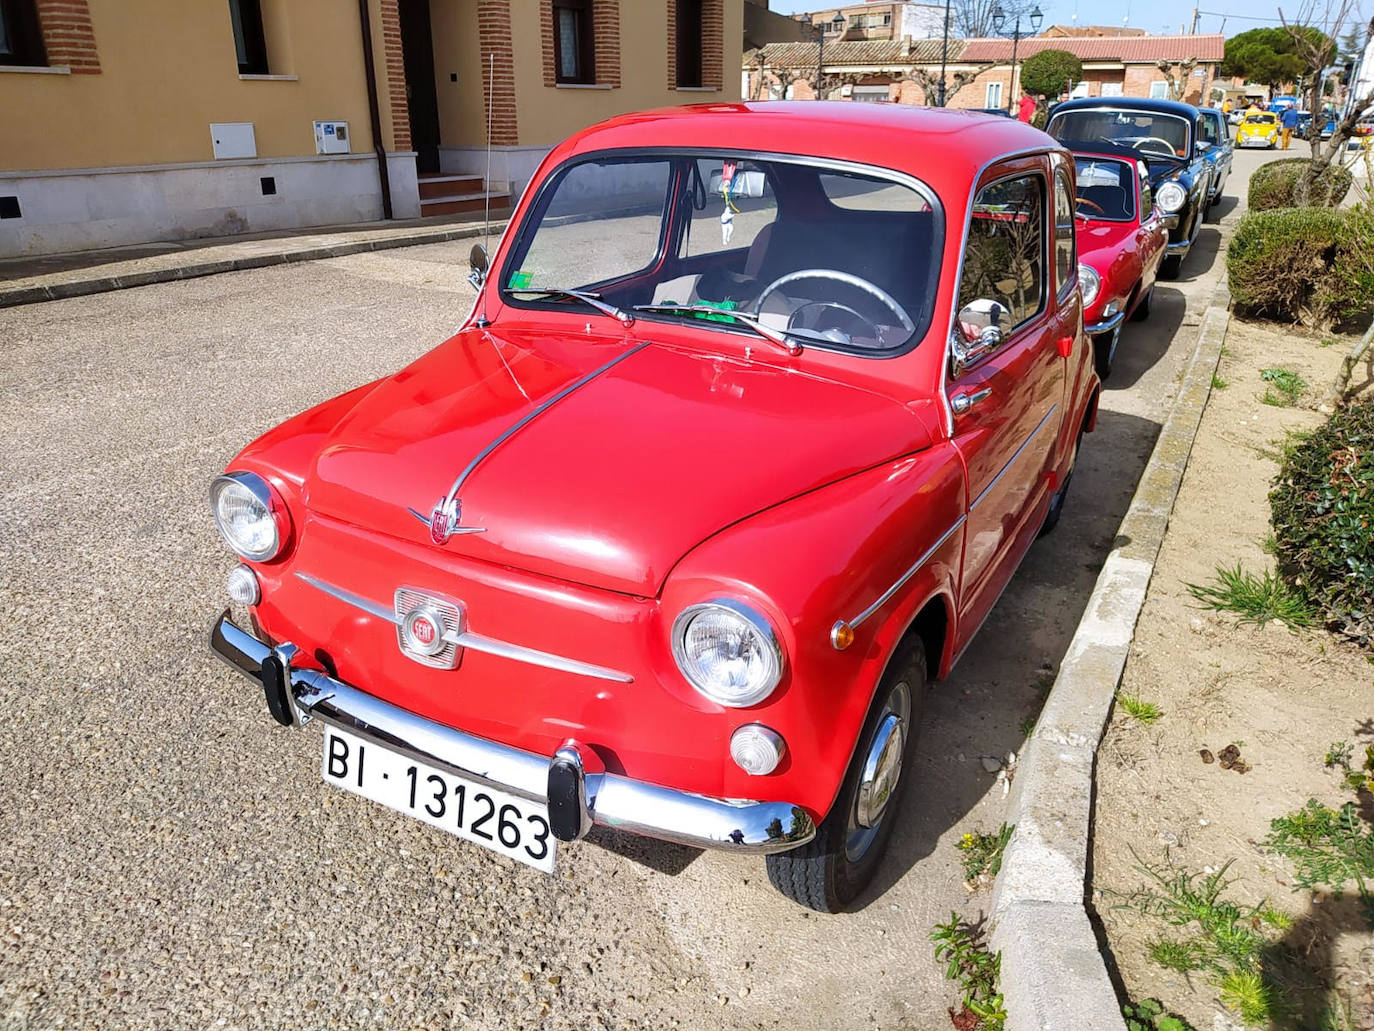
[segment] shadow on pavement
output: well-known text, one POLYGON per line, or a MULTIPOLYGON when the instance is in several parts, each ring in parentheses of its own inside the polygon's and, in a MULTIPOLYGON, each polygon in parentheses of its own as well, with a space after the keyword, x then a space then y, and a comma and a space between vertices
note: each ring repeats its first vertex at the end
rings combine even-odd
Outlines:
POLYGON ((1004 759, 1010 751, 1020 754, 1031 721, 1038 715, 1086 605, 1162 425, 1153 421, 1103 409, 1095 432, 1085 438, 1064 516, 1054 532, 1037 541, 950 678, 934 684, 926 695, 914 775, 906 790, 888 854, 869 890, 859 900, 857 909, 877 901, 913 867, 933 852, 941 835, 961 821, 990 791, 997 792, 996 775, 985 770, 981 756, 1004 759))
POLYGON ((1167 353, 1184 318, 1187 308, 1187 300, 1180 290, 1162 282, 1156 285, 1149 316, 1140 322, 1129 321, 1123 326, 1110 377, 1103 383, 1104 391, 1128 390, 1167 353))

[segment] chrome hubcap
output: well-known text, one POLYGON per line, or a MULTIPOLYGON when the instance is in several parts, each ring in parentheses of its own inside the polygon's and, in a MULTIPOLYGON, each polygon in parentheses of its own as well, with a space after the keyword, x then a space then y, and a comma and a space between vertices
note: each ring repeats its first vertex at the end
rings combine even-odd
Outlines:
POLYGON ((856 861, 867 851, 878 831, 890 801, 900 782, 911 703, 909 686, 904 682, 894 686, 885 702, 883 711, 869 740, 846 836, 846 854, 851 861, 856 861))

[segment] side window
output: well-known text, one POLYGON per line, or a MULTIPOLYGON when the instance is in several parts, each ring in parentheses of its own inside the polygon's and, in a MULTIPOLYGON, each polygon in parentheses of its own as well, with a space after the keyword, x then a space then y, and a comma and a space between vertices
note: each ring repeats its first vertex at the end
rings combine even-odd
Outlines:
POLYGON ((680 248, 680 256, 685 258, 749 248, 771 227, 777 216, 776 194, 766 172, 751 162, 714 159, 697 159, 689 170, 689 186, 694 200, 693 211, 680 248))
POLYGON ((1152 189, 1147 166, 1142 162, 1137 165, 1140 185, 1140 218, 1142 222, 1149 218, 1153 212, 1153 200, 1152 189))
POLYGON ((1069 292, 1077 281, 1077 271, 1075 237, 1075 222, 1073 193, 1064 170, 1060 169, 1055 174, 1055 260, 1057 289, 1061 298, 1069 292))
POLYGON ((1199 138, 1203 141, 1214 145, 1219 142, 1217 133, 1215 120, 1207 115, 1202 115, 1198 121, 1198 130, 1199 138))
POLYGON ((959 301, 960 309, 977 300, 995 300, 1009 308, 1011 327, 1018 326, 1044 309, 1045 300, 1045 266, 1048 247, 1045 214, 1045 183, 1040 175, 1027 175, 993 183, 980 191, 975 200, 961 275, 959 301))

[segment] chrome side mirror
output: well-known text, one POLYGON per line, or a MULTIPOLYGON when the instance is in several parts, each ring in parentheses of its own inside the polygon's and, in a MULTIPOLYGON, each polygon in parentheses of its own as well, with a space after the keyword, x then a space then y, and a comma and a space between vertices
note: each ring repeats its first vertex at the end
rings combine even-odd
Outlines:
POLYGON ((1199 152, 1204 153, 1212 148, 1213 144, 1207 141, 1197 141, 1197 148, 1199 152))
POLYGON ((468 280, 474 288, 480 291, 484 283, 489 266, 489 260, 485 248, 480 244, 474 244, 470 251, 470 272, 468 280))
POLYGON ((952 374, 956 377, 999 347, 1004 337, 1003 322, 1010 313, 1008 308, 1000 302, 989 299, 976 299, 959 310, 951 336, 952 374))

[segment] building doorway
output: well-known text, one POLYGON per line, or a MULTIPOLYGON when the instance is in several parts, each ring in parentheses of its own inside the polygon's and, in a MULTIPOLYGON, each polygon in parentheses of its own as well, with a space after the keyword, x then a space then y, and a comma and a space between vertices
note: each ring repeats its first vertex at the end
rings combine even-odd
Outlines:
POLYGON ((404 59, 404 68, 412 145, 416 153, 418 173, 436 173, 440 171, 439 154, 440 134, 429 0, 399 0, 398 9, 404 59))

